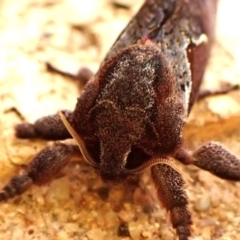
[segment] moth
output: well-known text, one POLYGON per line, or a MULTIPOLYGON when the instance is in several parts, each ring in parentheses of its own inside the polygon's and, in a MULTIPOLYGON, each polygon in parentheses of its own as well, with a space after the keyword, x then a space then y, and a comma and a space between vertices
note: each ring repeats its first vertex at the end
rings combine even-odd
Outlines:
POLYGON ((97 169, 103 181, 117 184, 151 167, 151 176, 156 188, 158 198, 163 207, 169 212, 171 222, 180 240, 187 240, 191 234, 191 214, 188 209, 188 202, 186 194, 183 188, 184 181, 181 175, 173 163, 173 159, 186 165, 191 164, 208 171, 222 179, 240 181, 240 159, 219 143, 213 142, 207 142, 191 153, 185 147, 182 132, 183 127, 194 103, 198 95, 199 89, 207 63, 214 34, 214 30, 217 0, 147 0, 120 35, 102 62, 98 71, 88 81, 76 104, 74 111, 62 110, 53 115, 42 117, 34 123, 22 122, 15 127, 16 137, 21 138, 39 138, 56 141, 71 138, 75 139, 76 145, 67 144, 58 142, 53 146, 44 148, 32 160, 25 174, 16 176, 5 186, 0 194, 0 201, 4 201, 24 192, 32 185, 43 185, 52 180, 66 165, 73 156, 82 156, 93 168, 97 169))

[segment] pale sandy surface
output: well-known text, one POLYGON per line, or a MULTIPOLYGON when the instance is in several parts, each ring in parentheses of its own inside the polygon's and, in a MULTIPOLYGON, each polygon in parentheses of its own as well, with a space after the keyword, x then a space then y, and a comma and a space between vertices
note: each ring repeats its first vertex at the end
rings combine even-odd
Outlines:
MULTIPOLYGON (((86 65, 96 70, 100 61, 120 31, 143 1, 115 1, 128 5, 129 9, 116 8, 110 0, 61 0, 24 0, 18 1, 6 0, 0 2, 0 170, 0 188, 15 174, 20 170, 20 165, 29 162, 34 154, 49 143, 38 140, 31 141, 15 139, 12 126, 22 120, 11 108, 16 108, 26 120, 33 121, 39 117, 53 113, 60 109, 73 109, 78 95, 75 82, 47 72, 44 63, 47 59, 63 69, 75 72, 79 66, 86 65)), ((83 162, 69 164, 65 177, 54 181, 48 186, 32 188, 20 197, 0 205, 0 239, 10 240, 33 239, 58 239, 109 240, 122 239, 116 235, 120 222, 127 222, 132 239, 175 239, 175 235, 167 218, 166 212, 158 204, 148 171, 139 178, 116 187, 110 188, 102 183, 97 173, 89 166, 83 162)), ((224 181, 194 167, 183 168, 187 182, 186 187, 194 222, 192 239, 240 239, 240 184, 224 181), (189 181, 188 175, 194 181, 189 181)), ((198 103, 190 116, 189 123, 185 131, 186 141, 189 147, 194 149, 201 143, 210 139, 221 141, 240 156, 240 91, 235 91, 230 94, 206 99, 198 103)), ((221 82, 240 83, 240 2, 235 0, 222 0, 219 10, 217 40, 206 76, 206 87, 219 87, 221 82)))

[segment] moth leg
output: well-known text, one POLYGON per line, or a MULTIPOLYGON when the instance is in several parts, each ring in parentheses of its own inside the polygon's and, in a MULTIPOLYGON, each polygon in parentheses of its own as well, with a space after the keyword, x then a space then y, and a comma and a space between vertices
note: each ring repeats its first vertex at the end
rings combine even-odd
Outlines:
POLYGON ((234 90, 238 90, 240 87, 240 85, 238 84, 233 85, 227 86, 221 89, 215 90, 200 90, 200 91, 197 97, 197 100, 199 100, 209 96, 211 96, 225 94, 234 90))
POLYGON ((160 164, 152 167, 151 170, 152 174, 152 178, 157 190, 157 194, 160 201, 170 214, 170 219, 173 226, 176 230, 179 240, 187 240, 190 235, 191 235, 190 230, 190 226, 192 223, 191 216, 187 208, 188 203, 186 194, 183 188, 185 183, 180 173, 175 170, 168 165, 164 164, 160 164))
POLYGON ((76 80, 80 86, 81 87, 83 87, 89 80, 94 74, 89 68, 85 67, 81 67, 76 74, 71 73, 60 69, 51 64, 52 63, 47 62, 46 65, 48 71, 59 74, 66 77, 76 80))
POLYGON ((186 164, 192 164, 200 168, 210 172, 215 175, 223 179, 229 180, 240 181, 240 158, 234 154, 230 152, 227 148, 220 144, 215 142, 208 142, 200 147, 192 154, 187 153, 187 151, 181 150, 181 154, 177 154, 176 158, 186 164))
POLYGON ((28 189, 34 184, 37 185, 42 185, 47 183, 54 179, 66 165, 73 156, 81 156, 80 152, 78 147, 74 145, 68 145, 61 143, 57 143, 51 147, 46 147, 35 156, 29 165, 27 170, 24 174, 13 177, 8 184, 4 187, 0 193, 0 201, 4 201, 8 199, 12 198, 18 195, 20 195, 28 189))
MULTIPOLYGON (((25 122, 23 123, 17 124, 15 127, 15 133, 16 137, 25 139, 32 138, 40 138, 48 140, 61 140, 69 138, 72 138, 68 131, 64 125, 58 114, 53 114, 55 115, 51 115, 40 118, 34 123, 33 124, 25 122)), ((71 119, 72 113, 71 111, 62 111, 70 123, 71 123, 71 119)))

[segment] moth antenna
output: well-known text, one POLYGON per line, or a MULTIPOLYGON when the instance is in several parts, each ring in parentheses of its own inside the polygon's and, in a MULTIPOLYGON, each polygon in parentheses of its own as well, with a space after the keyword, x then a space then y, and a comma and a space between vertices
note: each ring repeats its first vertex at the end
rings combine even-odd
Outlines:
POLYGON ((138 167, 134 169, 127 169, 126 168, 125 173, 130 174, 136 174, 140 173, 145 170, 145 169, 150 168, 156 165, 160 164, 164 164, 170 166, 172 168, 181 175, 183 176, 183 178, 187 179, 191 182, 193 182, 192 178, 188 175, 186 174, 178 168, 178 167, 174 162, 175 159, 171 158, 156 158, 152 159, 138 167))
POLYGON ((69 132, 73 138, 74 139, 75 139, 77 143, 81 153, 85 161, 89 163, 91 165, 95 167, 97 167, 97 165, 96 163, 90 155, 87 150, 84 142, 81 137, 74 129, 70 124, 68 120, 66 118, 64 114, 60 111, 58 113, 64 125, 69 132))

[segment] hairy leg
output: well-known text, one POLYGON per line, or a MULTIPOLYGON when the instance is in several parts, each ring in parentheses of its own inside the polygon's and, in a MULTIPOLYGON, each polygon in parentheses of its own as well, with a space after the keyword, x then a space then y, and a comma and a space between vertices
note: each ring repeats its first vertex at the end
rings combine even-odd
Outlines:
MULTIPOLYGON (((21 123, 15 126, 15 133, 16 137, 25 139, 28 138, 40 138, 48 140, 61 140, 69 138, 72 138, 68 131, 64 125, 59 115, 57 114, 53 114, 55 115, 51 115, 43 117, 39 119, 34 123, 33 124, 25 122, 26 123, 21 123)), ((71 123, 71 119, 72 113, 71 111, 62 111, 66 117, 69 122, 71 123)))
POLYGON ((220 89, 210 90, 200 90, 199 94, 198 95, 197 100, 199 100, 209 96, 218 95, 219 95, 225 94, 232 91, 237 90, 240 88, 240 85, 238 84, 234 85, 229 85, 224 87, 220 89))
POLYGON ((46 63, 47 70, 51 72, 59 74, 63 76, 68 77, 77 81, 78 85, 79 84, 82 88, 94 74, 89 68, 85 67, 81 67, 77 73, 78 74, 73 74, 59 69, 50 63, 46 63))
POLYGON ((77 156, 81 156, 81 154, 78 147, 74 145, 68 145, 61 143, 57 143, 51 147, 46 147, 35 156, 29 165, 27 170, 25 174, 16 176, 12 178, 10 182, 5 186, 0 194, 0 201, 3 201, 21 194, 31 187, 30 186, 34 184, 37 185, 41 185, 45 184, 49 182, 56 177, 57 177, 60 172, 66 165, 72 157, 77 156))
POLYGON ((220 144, 215 142, 207 142, 194 152, 191 154, 186 151, 187 150, 181 149, 176 154, 175 158, 179 160, 185 164, 191 164, 195 165, 200 168, 210 172, 215 175, 223 179, 229 180, 240 181, 240 158, 234 154, 230 152, 227 148, 220 144))
POLYGON ((183 191, 183 186, 185 183, 182 178, 181 174, 179 173, 168 165, 164 164, 154 165, 151 169, 152 173, 152 178, 157 190, 157 194, 160 201, 170 214, 171 223, 176 230, 180 240, 187 240, 190 235, 190 226, 192 223, 191 216, 187 208, 188 203, 186 194, 184 190, 183 191))

